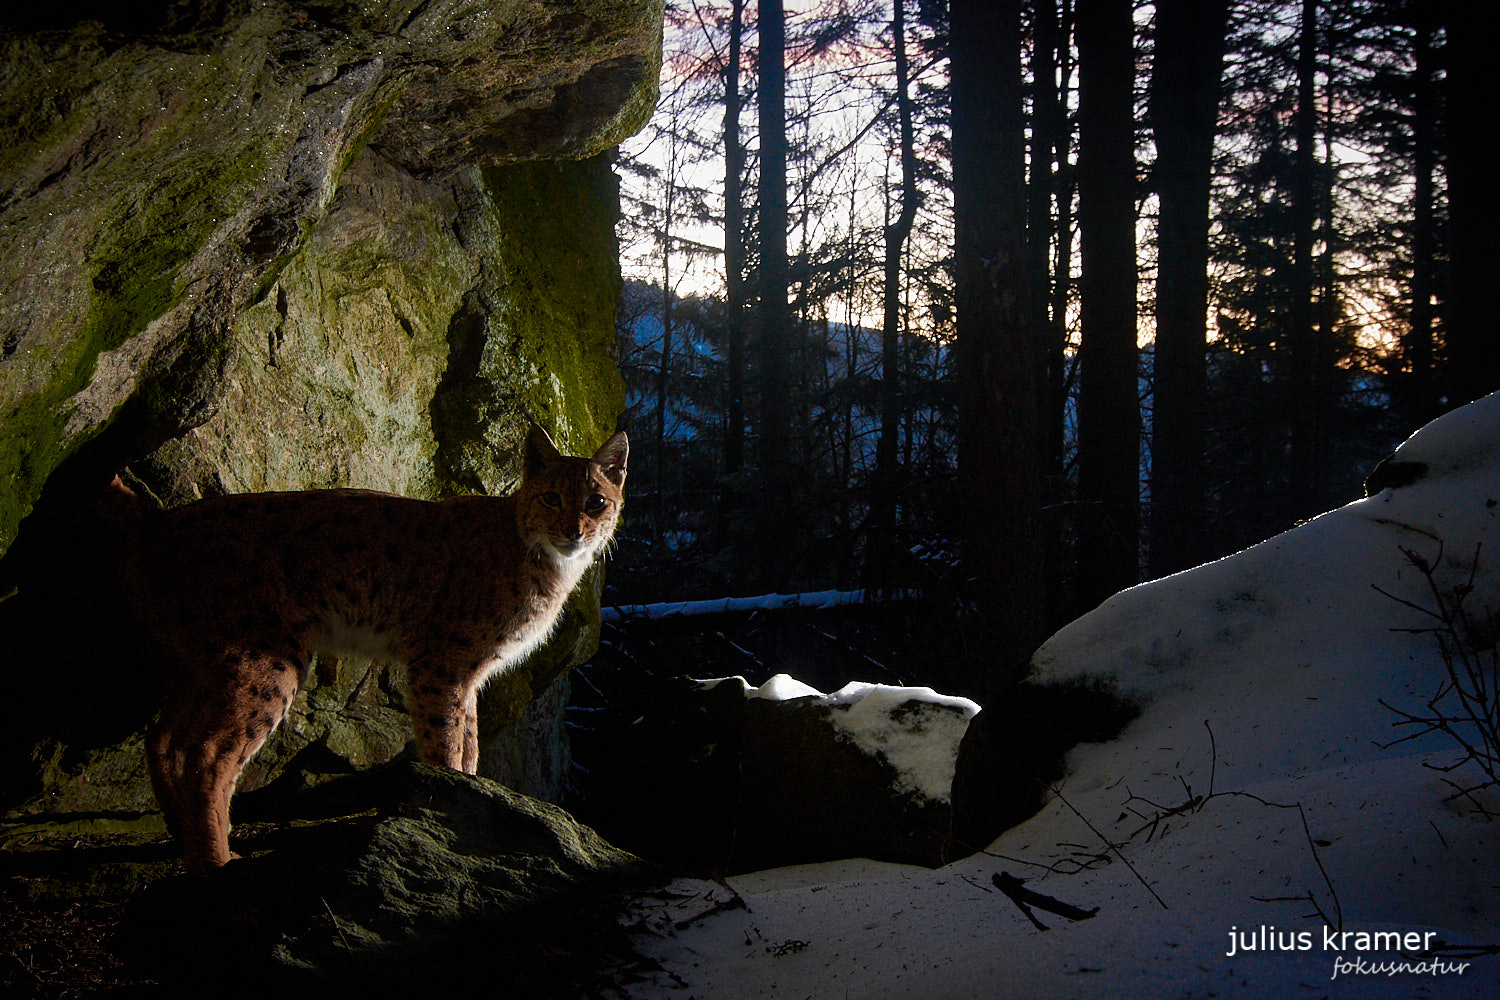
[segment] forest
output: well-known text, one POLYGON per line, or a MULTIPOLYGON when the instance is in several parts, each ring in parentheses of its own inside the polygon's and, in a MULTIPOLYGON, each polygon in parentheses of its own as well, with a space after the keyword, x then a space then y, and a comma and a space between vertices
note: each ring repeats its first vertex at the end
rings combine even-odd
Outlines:
POLYGON ((1481 147, 1494 87, 1479 67, 1485 5, 1459 0, 585 0, 554 3, 64 2, 0 12, 0 664, 13 710, 0 739, 0 996, 251 994, 405 995, 453 972, 516 996, 587 997, 1279 996, 1344 975, 1365 949, 1243 954, 1250 928, 1439 935, 1349 995, 1494 997, 1500 574, 1500 343, 1484 324, 1500 222, 1481 147), (525 481, 520 495, 558 513, 513 524, 531 422, 572 455, 598 454, 620 417, 631 443, 623 519, 605 566, 563 559, 594 494, 525 481), (171 828, 214 834, 212 875, 184 873, 171 828), (352 514, 370 495, 296 493, 330 488, 387 493, 412 522, 352 514), (477 693, 479 674, 555 624, 549 640, 477 693), (447 510, 495 512, 469 532, 447 510), (538 522, 572 533, 533 550, 538 522))
POLYGON ((1490 116, 1478 65, 1476 5, 1402 0, 824 0, 674 0, 668 4, 661 101, 648 128, 621 148, 623 294, 617 322, 633 446, 630 504, 610 571, 606 605, 859 588, 878 601, 919 603, 928 627, 913 630, 911 613, 886 616, 927 659, 952 663, 952 687, 979 693, 1022 675, 1031 651, 1054 630, 1123 588, 1229 554, 1360 496, 1364 480, 1397 443, 1437 415, 1500 387, 1500 362, 1479 301, 1495 283, 1495 254, 1477 244, 1495 216, 1493 189, 1479 178, 1479 133, 1490 116))

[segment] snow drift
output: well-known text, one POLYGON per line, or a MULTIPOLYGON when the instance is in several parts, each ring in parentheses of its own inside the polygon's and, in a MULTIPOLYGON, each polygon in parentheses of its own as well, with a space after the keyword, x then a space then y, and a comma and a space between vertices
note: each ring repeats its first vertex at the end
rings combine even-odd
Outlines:
POLYGON ((1396 708, 1421 709, 1441 686, 1446 672, 1433 635, 1402 630, 1426 626, 1427 581, 1402 550, 1424 559, 1444 591, 1473 584, 1468 607, 1492 614, 1500 604, 1500 398, 1497 394, 1435 421, 1398 449, 1399 483, 1231 557, 1123 592, 1054 636, 1034 657, 1040 679, 1104 678, 1141 704, 1143 712, 1116 741, 1075 749, 1066 778, 1042 812, 999 837, 987 851, 934 872, 858 860, 745 875, 725 886, 684 880, 680 898, 641 900, 641 951, 662 966, 655 978, 629 988, 630 997, 855 997, 859 998, 1213 996, 1480 997, 1500 994, 1495 928, 1500 925, 1500 830, 1496 790, 1454 796, 1482 778, 1468 767, 1442 771, 1462 755, 1440 733, 1404 742, 1396 708), (1025 879, 1026 889, 1096 915, 1075 920, 1033 908, 1029 915, 993 883, 1001 873, 1025 879))

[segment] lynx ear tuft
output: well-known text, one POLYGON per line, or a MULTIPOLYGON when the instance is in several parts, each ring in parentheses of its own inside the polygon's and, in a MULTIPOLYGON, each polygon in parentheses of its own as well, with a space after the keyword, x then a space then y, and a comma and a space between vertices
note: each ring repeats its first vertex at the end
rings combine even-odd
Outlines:
POLYGON ((548 465, 558 461, 562 457, 547 431, 536 423, 532 423, 529 428, 524 447, 523 468, 523 476, 530 477, 548 465))
POLYGON ((625 431, 618 431, 593 455, 593 461, 601 466, 607 478, 617 486, 622 486, 625 479, 628 453, 628 439, 625 431))

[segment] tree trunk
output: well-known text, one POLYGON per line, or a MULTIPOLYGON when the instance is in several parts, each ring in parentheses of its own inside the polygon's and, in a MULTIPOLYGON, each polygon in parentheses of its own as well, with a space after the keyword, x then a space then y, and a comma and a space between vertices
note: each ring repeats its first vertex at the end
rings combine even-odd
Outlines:
POLYGON ((1295 144, 1291 185, 1293 244, 1288 337, 1290 381, 1287 405, 1292 418, 1290 450, 1290 518, 1311 515, 1320 480, 1315 437, 1321 400, 1316 396, 1316 357, 1318 352, 1313 301, 1315 275, 1313 249, 1317 213, 1314 194, 1316 162, 1316 0, 1302 0, 1297 63, 1298 97, 1294 123, 1295 144))
POLYGON ((727 382, 723 464, 726 474, 738 473, 743 464, 745 415, 744 410, 745 327, 746 302, 743 185, 745 150, 740 138, 740 117, 742 106, 740 91, 740 63, 742 56, 743 0, 732 0, 725 74, 724 154, 725 168, 724 197, 724 261, 726 278, 727 382))
MULTIPOLYGON (((1074 130, 1067 113, 1075 64, 1072 57, 1073 15, 1071 0, 1062 0, 1059 6, 1056 40, 1058 86, 1051 94, 1057 128, 1052 142, 1057 170, 1052 187, 1056 205, 1055 242, 1051 263, 1051 297, 1050 324, 1044 328, 1045 402, 1042 430, 1043 445, 1044 505, 1053 512, 1045 517, 1044 561, 1047 584, 1044 602, 1049 625, 1067 620, 1072 610, 1069 594, 1071 573, 1064 570, 1072 561, 1067 519, 1061 515, 1068 489, 1068 417, 1071 388, 1068 351, 1070 306, 1073 290, 1073 260, 1075 173, 1073 164, 1074 130)), ((1045 278, 1037 291, 1043 295, 1048 286, 1045 278)))
POLYGON ((672 289, 669 283, 670 274, 669 263, 664 264, 661 320, 663 325, 662 340, 657 377, 657 410, 654 475, 653 480, 654 499, 653 537, 658 555, 663 551, 662 545, 666 530, 667 509, 665 471, 667 464, 666 429, 669 391, 669 382, 674 314, 672 289))
POLYGON ((1228 0, 1157 0, 1156 41, 1150 99, 1150 117, 1157 150, 1154 178, 1159 200, 1158 257, 1151 478, 1150 565, 1152 575, 1160 576, 1198 564, 1207 554, 1204 541, 1207 526, 1205 448, 1207 268, 1211 165, 1227 26, 1228 0))
POLYGON ((1424 424, 1441 413, 1435 376, 1433 281, 1436 235, 1433 206, 1435 189, 1437 110, 1433 41, 1434 23, 1429 5, 1413 4, 1414 81, 1413 96, 1413 185, 1412 260, 1410 324, 1405 353, 1411 370, 1411 386, 1406 399, 1414 427, 1424 424))
POLYGON ((907 53, 905 49, 904 0, 894 0, 892 23, 900 155, 900 209, 895 219, 888 222, 885 232, 881 385, 881 430, 877 445, 869 537, 870 556, 867 576, 874 587, 894 586, 897 519, 898 439, 900 434, 902 399, 900 367, 900 344, 902 305, 902 261, 906 243, 913 226, 917 209, 916 174, 912 106, 909 90, 907 53))
POLYGON ((657 415, 655 440, 653 541, 657 556, 663 552, 667 512, 665 470, 667 464, 666 431, 674 314, 671 278, 671 245, 674 214, 676 169, 676 134, 674 130, 669 141, 671 149, 666 167, 662 238, 662 305, 661 312, 662 334, 656 390, 657 415))
POLYGON ((1487 5, 1458 0, 1448 0, 1442 8, 1446 14, 1448 155, 1447 169, 1450 227, 1451 288, 1445 320, 1447 402, 1451 406, 1461 405, 1500 388, 1500 341, 1492 317, 1491 297, 1500 286, 1500 256, 1494 252, 1493 239, 1500 226, 1500 190, 1493 181, 1493 155, 1489 146, 1494 130, 1493 82, 1487 5))
MULTIPOLYGON (((1039 393, 1039 419, 1045 428, 1056 408, 1050 396, 1053 359, 1062 359, 1065 346, 1049 322, 1049 299, 1046 293, 1051 283, 1051 249, 1053 230, 1052 202, 1055 185, 1053 169, 1059 138, 1064 128, 1063 109, 1056 80, 1059 31, 1056 4, 1051 0, 1035 0, 1033 7, 1032 104, 1033 109, 1030 148, 1026 251, 1030 270, 1029 283, 1033 290, 1031 327, 1038 332, 1038 385, 1049 387, 1039 393)), ((1044 465, 1050 454, 1046 435, 1038 435, 1043 444, 1044 465)))
POLYGON ((759 424, 758 473, 763 499, 759 507, 759 539, 764 551, 759 563, 765 583, 775 580, 785 560, 790 540, 792 483, 791 417, 793 404, 789 374, 789 360, 792 344, 787 293, 790 282, 787 252, 788 207, 786 166, 787 156, 785 101, 785 19, 782 0, 762 0, 759 9, 759 52, 758 56, 760 161, 759 198, 760 301, 758 358, 759 364, 759 424))
POLYGON ((1080 302, 1079 484, 1085 511, 1080 531, 1079 598, 1090 607, 1138 580, 1140 422, 1136 334, 1135 179, 1133 94, 1134 56, 1131 0, 1081 0, 1076 10, 1080 73, 1078 182, 1081 263, 1080 302))
MULTIPOLYGON (((844 359, 844 379, 847 385, 854 385, 858 377, 859 350, 863 332, 856 310, 855 291, 859 276, 858 259, 859 215, 861 204, 859 170, 851 170, 847 221, 847 240, 845 248, 846 276, 844 359)), ((842 432, 839 455, 839 482, 851 482, 854 474, 855 403, 852 394, 848 394, 842 405, 842 432)))
MULTIPOLYGON (((1063 0, 1060 8, 1057 38, 1059 89, 1055 95, 1058 130, 1054 138, 1057 175, 1055 180, 1056 218, 1056 244, 1052 259, 1052 291, 1051 320, 1045 349, 1046 361, 1045 471, 1061 495, 1066 472, 1068 398, 1070 393, 1067 354, 1069 305, 1071 300, 1074 223, 1075 173, 1073 162, 1073 128, 1066 115, 1071 77, 1074 69, 1069 41, 1073 33, 1073 16, 1069 0, 1063 0)), ((1061 555, 1061 519, 1054 519, 1055 527, 1051 531, 1059 540, 1049 548, 1061 555)), ((1061 600, 1055 597, 1051 602, 1056 610, 1061 610, 1061 600)))
POLYGON ((1040 635, 1041 561, 1034 332, 1027 326, 1031 316, 1025 251, 1024 126, 1019 33, 1020 6, 1017 0, 952 0, 950 46, 959 424, 959 486, 963 504, 961 558, 974 612, 965 626, 965 639, 977 679, 995 693, 1023 675, 1040 635))

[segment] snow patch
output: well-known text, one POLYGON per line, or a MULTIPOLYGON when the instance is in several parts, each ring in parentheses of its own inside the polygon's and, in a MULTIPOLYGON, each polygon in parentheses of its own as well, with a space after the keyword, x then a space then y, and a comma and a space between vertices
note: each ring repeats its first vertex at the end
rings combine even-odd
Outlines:
POLYGON ((779 701, 811 697, 830 709, 829 717, 839 734, 870 755, 884 758, 898 773, 898 790, 938 803, 949 800, 960 740, 980 706, 969 699, 940 694, 929 687, 900 687, 854 681, 828 695, 782 672, 759 686, 752 686, 741 676, 697 681, 701 688, 709 689, 723 683, 739 683, 746 698, 779 701))
POLYGON ((783 701, 807 697, 821 698, 823 693, 783 672, 774 676, 759 687, 753 688, 746 685, 746 697, 774 701, 783 701))
POLYGON ((971 719, 981 708, 969 699, 941 695, 928 687, 897 687, 853 682, 822 700, 832 708, 831 718, 840 733, 866 752, 884 757, 899 773, 899 789, 932 801, 947 802, 950 796, 959 745, 971 719))

